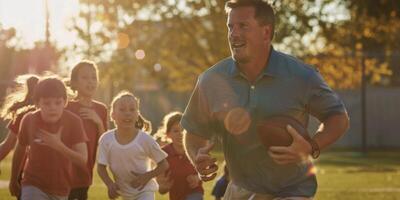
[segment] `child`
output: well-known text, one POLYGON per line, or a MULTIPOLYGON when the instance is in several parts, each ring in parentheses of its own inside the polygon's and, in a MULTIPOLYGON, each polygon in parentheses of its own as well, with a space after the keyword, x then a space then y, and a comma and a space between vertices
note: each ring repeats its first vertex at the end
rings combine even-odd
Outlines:
POLYGON ((10 120, 7 126, 9 130, 8 134, 6 138, 0 145, 0 161, 3 160, 14 147, 17 141, 17 136, 21 121, 23 116, 27 113, 31 111, 35 110, 33 100, 33 92, 36 85, 39 79, 36 75, 23 75, 17 77, 16 80, 17 83, 25 82, 24 87, 17 87, 17 90, 13 91, 5 98, 5 101, 1 110, 1 118, 4 120, 10 120))
POLYGON ((18 142, 13 156, 12 169, 10 184, 10 191, 13 196, 19 195, 21 190, 21 200, 34 199, 49 199, 66 200, 71 189, 69 181, 69 173, 73 164, 85 168, 87 159, 87 148, 85 143, 87 139, 83 129, 83 125, 79 117, 65 109, 67 95, 65 86, 62 81, 54 77, 48 77, 39 81, 35 88, 33 99, 38 109, 25 115, 21 123, 21 127, 18 134, 18 142), (25 152, 27 155, 27 161, 24 167, 24 175, 22 179, 22 184, 18 184, 17 179, 25 152))
POLYGON ((187 157, 184 150, 182 138, 183 138, 183 130, 180 125, 180 121, 182 117, 182 113, 178 112, 171 112, 164 117, 163 121, 163 125, 157 133, 164 133, 172 142, 162 148, 168 155, 167 160, 170 166, 169 172, 156 177, 160 185, 159 192, 162 194, 169 192, 169 200, 202 200, 204 191, 200 180, 194 167, 187 157))
POLYGON ((96 157, 96 152, 99 138, 103 132, 104 133, 107 128, 107 109, 105 105, 99 102, 92 100, 98 85, 98 73, 96 64, 90 61, 81 61, 72 69, 70 77, 70 88, 78 94, 75 99, 68 102, 67 109, 81 117, 88 140, 87 144, 88 152, 88 160, 86 169, 81 169, 75 166, 72 172, 72 189, 69 195, 69 200, 84 200, 88 199, 88 191, 89 187, 92 183, 93 169, 96 157))
POLYGON ((156 182, 153 178, 162 173, 168 168, 168 162, 164 159, 168 156, 161 149, 154 139, 143 131, 150 131, 150 124, 140 115, 139 108, 139 101, 134 95, 128 92, 120 92, 114 99, 111 104, 111 117, 116 126, 116 129, 108 131, 100 138, 98 160, 98 173, 108 189, 108 196, 112 199, 117 198, 120 194, 124 200, 130 199, 149 200, 154 200, 154 193, 159 188, 156 182), (108 166, 114 176, 114 180, 111 179, 106 168, 108 166), (157 168, 151 169, 151 160, 157 163, 157 168))
POLYGON ((220 200, 222 199, 224 195, 229 182, 230 181, 229 176, 229 172, 227 167, 225 163, 224 164, 224 173, 217 181, 213 188, 212 192, 212 196, 216 197, 215 198, 215 200, 220 200))

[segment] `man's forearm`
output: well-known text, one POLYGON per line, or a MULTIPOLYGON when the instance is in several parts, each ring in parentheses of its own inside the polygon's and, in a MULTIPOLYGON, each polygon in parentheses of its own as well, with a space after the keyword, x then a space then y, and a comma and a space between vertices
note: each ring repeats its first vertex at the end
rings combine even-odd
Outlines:
POLYGON ((346 112, 342 114, 339 114, 333 115, 327 118, 321 125, 319 129, 313 139, 316 141, 320 148, 322 150, 326 148, 332 144, 336 141, 348 130, 349 126, 349 118, 346 112))
POLYGON ((207 144, 207 140, 193 134, 187 133, 185 133, 183 141, 184 141, 184 145, 185 151, 188 157, 193 164, 193 162, 197 154, 199 149, 207 144))

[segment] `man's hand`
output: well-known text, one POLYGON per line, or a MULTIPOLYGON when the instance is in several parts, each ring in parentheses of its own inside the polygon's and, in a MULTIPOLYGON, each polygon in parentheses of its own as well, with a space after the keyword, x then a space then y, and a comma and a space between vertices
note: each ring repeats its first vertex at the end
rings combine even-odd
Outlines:
POLYGON ((212 157, 211 158, 210 152, 214 146, 214 143, 210 143, 205 146, 199 149, 196 156, 195 155, 194 164, 196 169, 199 174, 202 181, 208 181, 212 180, 216 177, 216 173, 218 169, 218 167, 216 163, 217 159, 212 157))
POLYGON ((289 125, 286 128, 290 135, 292 136, 293 140, 292 144, 289 146, 274 146, 270 147, 268 153, 275 162, 282 165, 296 163, 301 162, 307 159, 311 152, 311 145, 293 128, 289 125))

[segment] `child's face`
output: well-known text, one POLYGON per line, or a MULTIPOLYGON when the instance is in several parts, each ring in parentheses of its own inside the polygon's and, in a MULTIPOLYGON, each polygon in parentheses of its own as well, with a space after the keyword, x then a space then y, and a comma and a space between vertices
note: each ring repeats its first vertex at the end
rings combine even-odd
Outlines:
POLYGON ((117 101, 114 106, 112 114, 112 117, 115 123, 118 128, 134 128, 135 124, 138 119, 138 113, 139 115, 138 107, 138 103, 134 98, 127 96, 128 97, 123 97, 118 100, 117 101))
POLYGON ((51 97, 47 98, 40 98, 37 104, 37 105, 40 110, 41 115, 42 119, 46 122, 52 123, 56 122, 61 118, 66 102, 64 98, 60 97, 51 97))
POLYGON ((168 133, 167 131, 167 136, 171 139, 173 143, 180 145, 182 145, 183 134, 183 130, 179 122, 177 122, 172 125, 168 133))
POLYGON ((79 71, 78 76, 77 74, 77 79, 75 83, 75 87, 80 95, 91 97, 94 96, 96 90, 98 85, 98 79, 96 71, 91 67, 89 67, 85 66, 87 67, 82 67, 79 71))

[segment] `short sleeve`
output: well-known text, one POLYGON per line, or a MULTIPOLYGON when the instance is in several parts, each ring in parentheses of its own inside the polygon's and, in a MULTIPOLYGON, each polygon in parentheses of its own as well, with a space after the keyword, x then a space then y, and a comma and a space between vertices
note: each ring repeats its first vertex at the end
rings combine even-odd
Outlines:
MULTIPOLYGON (((152 137, 147 135, 149 137, 146 137, 146 147, 147 147, 146 149, 149 156, 154 162, 158 163, 163 160, 169 155, 163 151, 159 145, 152 137)), ((144 134, 146 134, 145 132, 144 134)))
POLYGON ((187 106, 184 112, 181 122, 182 127, 190 134, 194 134, 207 139, 211 138, 213 132, 210 127, 211 125, 211 118, 210 111, 207 99, 205 93, 204 89, 202 88, 201 81, 201 76, 199 78, 194 89, 187 106))
POLYGON ((17 116, 12 120, 8 123, 7 127, 12 133, 16 135, 18 134, 22 119, 27 113, 29 113, 30 110, 28 110, 28 111, 17 114, 17 116))
POLYGON ((316 70, 314 70, 309 77, 308 82, 309 80, 309 87, 307 98, 308 96, 308 103, 307 103, 310 114, 317 118, 322 122, 330 116, 334 114, 345 113, 346 111, 345 107, 343 103, 336 93, 327 85, 320 73, 316 70))
POLYGON ((98 164, 107 165, 105 166, 109 165, 107 154, 109 148, 107 142, 105 135, 103 135, 100 139, 99 141, 98 152, 97 160, 98 164))

